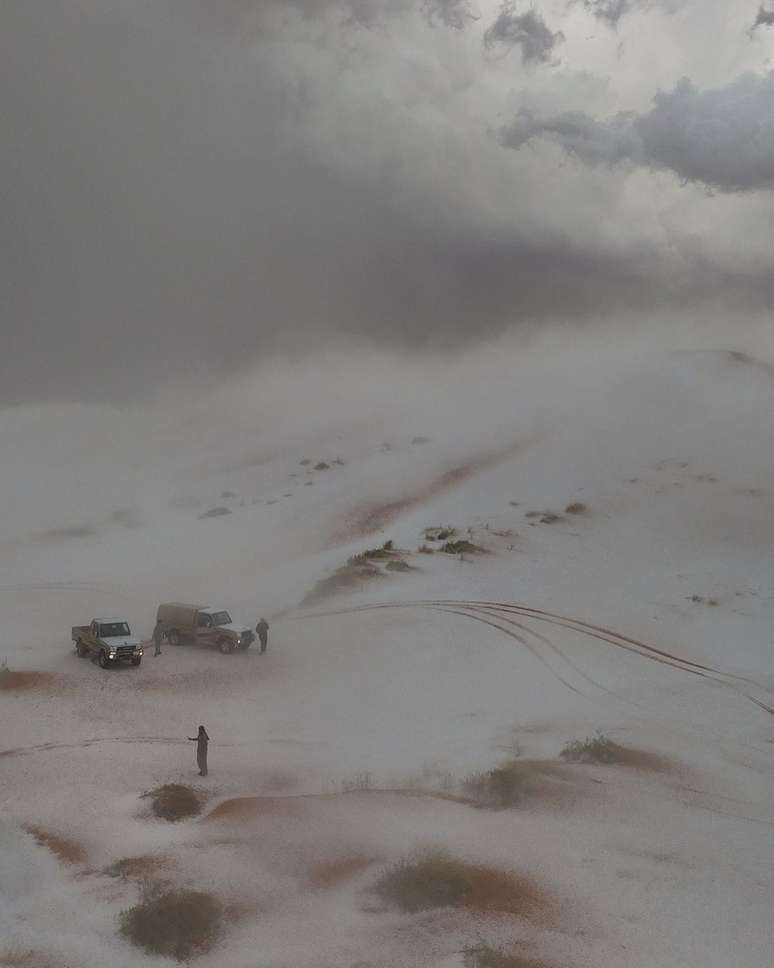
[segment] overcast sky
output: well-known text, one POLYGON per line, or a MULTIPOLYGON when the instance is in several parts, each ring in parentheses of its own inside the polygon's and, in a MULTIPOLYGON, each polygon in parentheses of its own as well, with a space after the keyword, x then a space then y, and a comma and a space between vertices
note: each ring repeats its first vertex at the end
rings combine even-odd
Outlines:
POLYGON ((69 399, 125 400, 187 373, 204 381, 278 352, 312 352, 339 339, 441 349, 520 327, 674 311, 675 318, 723 312, 739 324, 774 309, 774 3, 743 0, 220 0, 4 0, 0 6, 0 108, 2 118, 0 254, 0 402, 69 399))

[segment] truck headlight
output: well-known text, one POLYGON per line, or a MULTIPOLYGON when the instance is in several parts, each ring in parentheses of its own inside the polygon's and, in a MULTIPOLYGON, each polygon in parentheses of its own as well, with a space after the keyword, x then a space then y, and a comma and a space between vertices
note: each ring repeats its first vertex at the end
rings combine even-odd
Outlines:
POLYGON ((109 653, 109 658, 114 659, 116 656, 116 652, 113 650, 112 649, 109 653))

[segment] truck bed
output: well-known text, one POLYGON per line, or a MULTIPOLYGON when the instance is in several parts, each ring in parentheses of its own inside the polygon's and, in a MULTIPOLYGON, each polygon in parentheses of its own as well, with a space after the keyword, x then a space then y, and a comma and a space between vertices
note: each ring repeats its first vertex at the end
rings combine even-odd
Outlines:
POLYGON ((89 630, 89 625, 83 626, 73 626, 71 634, 72 640, 75 641, 86 636, 89 630))

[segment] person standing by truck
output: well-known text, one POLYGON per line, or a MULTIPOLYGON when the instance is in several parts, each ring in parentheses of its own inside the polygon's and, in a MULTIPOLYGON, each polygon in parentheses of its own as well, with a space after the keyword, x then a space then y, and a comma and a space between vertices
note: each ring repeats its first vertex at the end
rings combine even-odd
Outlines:
POLYGON ((198 735, 195 737, 186 737, 190 741, 197 742, 197 764, 199 767, 199 776, 207 776, 208 772, 207 760, 209 737, 204 726, 200 725, 198 729, 198 735))
POLYGON ((154 656, 162 655, 161 647, 161 643, 164 636, 163 626, 160 620, 157 620, 153 633, 153 638, 155 649, 154 656))
POLYGON ((256 631, 258 635, 260 643, 260 654, 265 653, 267 646, 269 625, 265 618, 261 618, 256 627, 256 631))

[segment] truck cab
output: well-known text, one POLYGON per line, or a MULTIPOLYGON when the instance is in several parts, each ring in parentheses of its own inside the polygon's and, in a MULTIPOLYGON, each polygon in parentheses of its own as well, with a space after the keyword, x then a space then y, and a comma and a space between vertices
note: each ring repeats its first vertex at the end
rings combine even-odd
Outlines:
POLYGON ((93 618, 88 626, 77 626, 72 628, 72 639, 75 643, 77 653, 80 658, 95 654, 102 668, 108 668, 121 662, 130 662, 134 666, 140 666, 143 654, 142 642, 132 635, 128 622, 120 618, 93 618))

